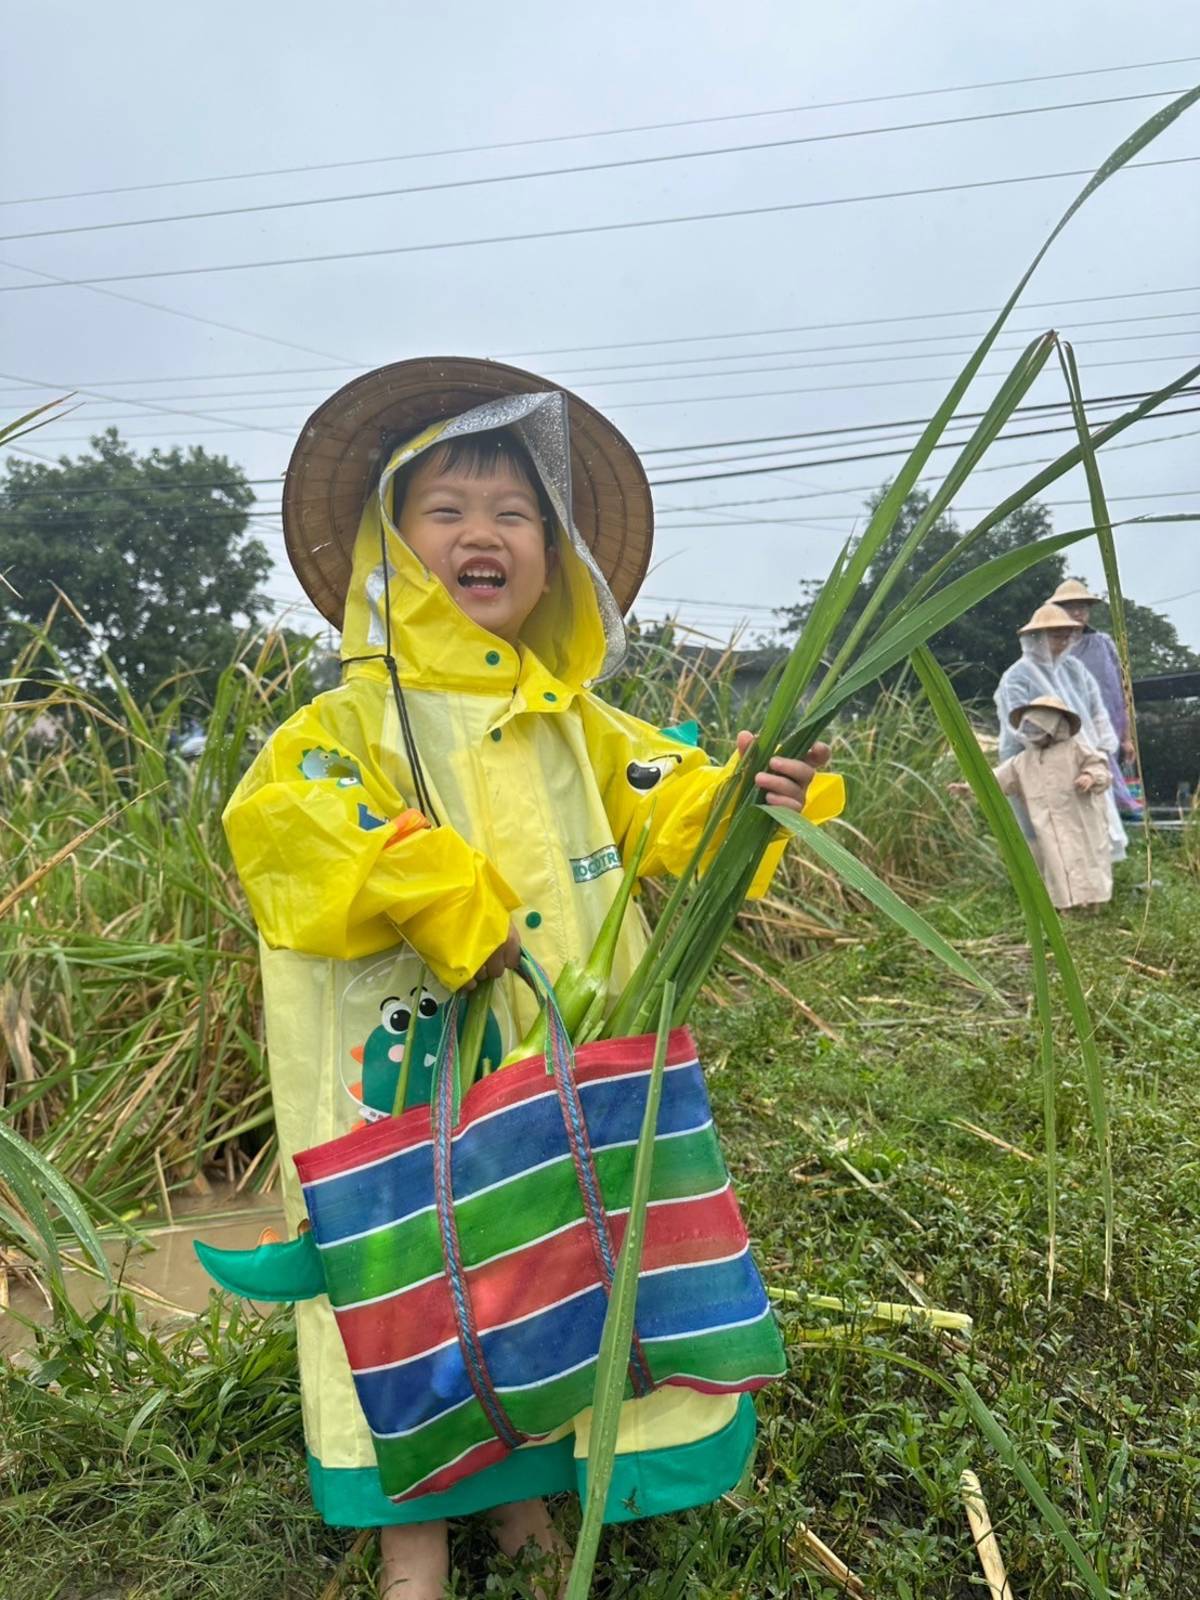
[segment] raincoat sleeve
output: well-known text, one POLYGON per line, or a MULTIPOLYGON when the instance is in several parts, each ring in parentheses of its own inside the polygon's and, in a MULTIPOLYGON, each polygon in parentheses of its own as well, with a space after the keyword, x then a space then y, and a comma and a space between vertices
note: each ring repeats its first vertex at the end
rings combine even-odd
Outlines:
POLYGON ((1020 785, 1016 767, 1016 758, 1012 757, 1002 763, 993 770, 993 774, 1002 793, 1009 797, 1020 793, 1020 785))
POLYGON ((1093 749, 1077 737, 1075 741, 1075 747, 1077 758, 1077 776, 1086 774, 1092 778, 1092 791, 1101 792, 1112 786, 1111 770, 1107 759, 1104 754, 1093 749))
MULTIPOLYGON (((584 728, 590 759, 615 840, 625 859, 637 842, 648 819, 650 832, 641 868, 641 876, 677 875, 683 870, 699 842, 709 812, 724 783, 733 774, 739 758, 735 755, 723 765, 714 764, 699 747, 679 734, 665 732, 589 696, 582 703, 584 728)), ((810 786, 804 814, 812 821, 820 823, 840 814, 845 800, 841 777, 817 773, 810 786)), ((786 846, 787 836, 782 834, 768 846, 748 895, 756 899, 766 892, 786 846)))
POLYGON ((259 928, 268 945, 346 960, 396 946, 399 936, 408 941, 441 982, 453 991, 463 985, 505 940, 517 898, 487 860, 450 826, 430 827, 346 735, 350 725, 321 706, 335 697, 327 696, 300 711, 274 733, 233 794, 223 818, 233 858, 259 928))
POLYGON ((1120 742, 1105 705, 1100 686, 1096 678, 1084 663, 1076 659, 1068 663, 1078 684, 1080 697, 1084 700, 1085 728, 1101 751, 1107 754, 1117 754, 1120 742))

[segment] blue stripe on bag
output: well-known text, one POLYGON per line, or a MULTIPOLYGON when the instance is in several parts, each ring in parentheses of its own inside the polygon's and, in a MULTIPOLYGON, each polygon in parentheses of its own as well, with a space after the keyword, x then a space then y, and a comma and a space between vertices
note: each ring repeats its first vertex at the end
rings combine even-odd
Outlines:
MULTIPOLYGON (((748 1250, 731 1261, 682 1268, 641 1278, 638 1286, 637 1319, 641 1337, 659 1339, 701 1334, 709 1329, 750 1321, 766 1311, 768 1302, 748 1250)), ((517 1324, 479 1336, 491 1381, 501 1391, 544 1383, 596 1357, 607 1306, 604 1290, 599 1286, 517 1324)), ((473 1390, 456 1341, 429 1356, 404 1363, 402 1367, 357 1375, 354 1381, 376 1434, 402 1433, 471 1399, 473 1390)))
MULTIPOLYGON (((399 1153, 362 1174, 352 1173, 308 1187, 305 1191, 309 1214, 323 1247, 405 1218, 429 1206, 432 1184, 432 1146, 399 1153)), ((455 1141, 453 1156, 455 1200, 461 1204, 482 1188, 523 1175, 539 1163, 570 1154, 559 1102, 551 1088, 544 1097, 515 1106, 484 1123, 471 1126, 455 1141)), ((592 1150, 637 1140, 645 1105, 647 1078, 601 1081, 579 1087, 592 1150)), ((686 1132, 706 1125, 710 1114, 701 1068, 696 1063, 665 1073, 657 1136, 686 1132)))

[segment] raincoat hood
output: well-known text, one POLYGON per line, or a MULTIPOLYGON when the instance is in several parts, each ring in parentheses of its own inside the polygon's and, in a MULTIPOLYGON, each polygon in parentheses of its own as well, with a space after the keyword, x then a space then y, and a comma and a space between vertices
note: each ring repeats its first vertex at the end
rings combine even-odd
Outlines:
POLYGON ((1077 629, 1074 637, 1066 647, 1056 655, 1052 650, 1047 631, 1041 629, 1021 634, 1020 641, 1022 657, 1042 669, 1053 671, 1055 667, 1074 652, 1082 630, 1077 629))
POLYGON ((346 600, 341 659, 347 663, 394 654, 401 680, 414 686, 470 689, 490 649, 509 656, 515 649, 469 617, 405 542, 393 520, 392 485, 398 472, 433 446, 464 435, 510 427, 528 450, 555 516, 555 560, 546 592, 522 629, 522 656, 531 653, 546 672, 572 692, 583 689, 616 671, 625 657, 626 637, 620 611, 600 569, 571 519, 570 455, 566 397, 560 391, 503 397, 436 424, 394 450, 363 510, 355 548, 352 578, 346 600))

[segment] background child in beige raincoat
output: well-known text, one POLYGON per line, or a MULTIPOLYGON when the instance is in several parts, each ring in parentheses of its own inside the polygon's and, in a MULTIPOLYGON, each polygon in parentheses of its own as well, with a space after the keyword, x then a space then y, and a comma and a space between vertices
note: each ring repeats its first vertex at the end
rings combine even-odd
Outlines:
POLYGON ((1113 881, 1105 795, 1111 781, 1107 757, 1084 742, 1080 735, 1080 717, 1056 697, 1043 696, 1013 709, 1010 722, 1025 747, 994 770, 1001 791, 1022 801, 1032 825, 1034 852, 1053 904, 1060 909, 1094 906, 1111 900, 1113 881))
MULTIPOLYGON (((389 1114, 408 1029, 418 1041, 412 1084, 426 1099, 438 1011, 451 991, 496 976, 492 1025, 507 1052, 532 1020, 531 996, 511 975, 522 943, 555 979, 567 959, 585 957, 619 886, 623 861, 650 823, 642 873, 677 873, 688 859, 727 771, 686 741, 618 711, 591 692, 625 652, 622 617, 648 567, 651 517, 649 489, 635 453, 605 418, 532 375, 485 361, 402 361, 356 380, 320 407, 301 435, 285 483, 284 520, 290 558, 311 598, 342 631, 343 683, 281 726, 242 782, 225 813, 230 844, 260 930, 268 1049, 288 1222, 294 1231, 305 1214, 291 1155, 344 1134, 361 1115, 389 1114)), ((446 1518, 489 1509, 502 1548, 562 1549, 540 1497, 583 1485, 589 1417, 438 1494, 395 1505, 381 1491, 371 1441, 327 1299, 296 1304, 305 1427, 314 1500, 330 1524, 382 1528, 382 1590, 396 1600, 437 1600, 448 1573, 446 1518)), ((754 1445, 750 1396, 668 1387, 624 1407, 607 1516, 616 1521, 705 1503, 736 1485, 754 1445)), ((841 807, 837 780, 812 773, 828 753, 818 746, 807 763, 777 759, 757 778, 768 802, 828 816, 841 807)), ((645 945, 639 918, 626 917, 611 982, 622 986, 645 945)), ((760 893, 783 847, 768 852, 760 893)))

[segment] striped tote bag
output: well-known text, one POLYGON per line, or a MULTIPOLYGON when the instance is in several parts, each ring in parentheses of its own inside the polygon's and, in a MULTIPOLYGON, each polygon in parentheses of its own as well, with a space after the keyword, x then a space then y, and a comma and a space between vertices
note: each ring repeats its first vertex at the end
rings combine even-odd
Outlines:
MULTIPOLYGON (((374 1443, 384 1491, 397 1502, 445 1490, 526 1442, 540 1440, 590 1405, 607 1300, 623 1236, 655 1042, 653 1035, 590 1043, 574 1053, 543 974, 526 958, 525 972, 539 993, 547 1016, 547 1052, 480 1079, 459 1101, 455 1005, 449 1006, 430 1104, 361 1128, 295 1157, 329 1295, 374 1443)), ((670 1035, 656 1134, 652 1180, 627 1387, 631 1397, 670 1383, 716 1393, 755 1390, 784 1372, 783 1347, 721 1154, 694 1040, 685 1027, 670 1035)))

